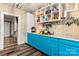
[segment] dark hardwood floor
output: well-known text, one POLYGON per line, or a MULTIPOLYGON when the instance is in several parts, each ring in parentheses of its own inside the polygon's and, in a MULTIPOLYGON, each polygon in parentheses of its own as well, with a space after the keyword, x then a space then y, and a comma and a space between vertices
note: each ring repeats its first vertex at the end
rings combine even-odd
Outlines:
MULTIPOLYGON (((31 46, 25 44, 17 45, 17 43, 12 43, 12 41, 9 42, 9 40, 5 40, 5 44, 6 42, 4 50, 0 51, 0 56, 47 56, 45 54, 36 49, 31 46)), ((12 39, 12 38, 11 37, 11 39, 12 39)))
POLYGON ((6 48, 2 51, 0 51, 0 56, 47 56, 45 54, 32 47, 28 45, 22 44, 23 45, 19 45, 15 47, 14 46, 10 46, 6 48))

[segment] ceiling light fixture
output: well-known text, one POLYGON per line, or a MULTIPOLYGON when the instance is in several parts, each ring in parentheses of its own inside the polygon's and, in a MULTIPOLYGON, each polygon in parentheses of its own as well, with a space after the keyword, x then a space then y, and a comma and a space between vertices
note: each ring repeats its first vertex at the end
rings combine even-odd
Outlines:
POLYGON ((24 5, 21 3, 15 3, 14 2, 13 7, 20 8, 24 5))

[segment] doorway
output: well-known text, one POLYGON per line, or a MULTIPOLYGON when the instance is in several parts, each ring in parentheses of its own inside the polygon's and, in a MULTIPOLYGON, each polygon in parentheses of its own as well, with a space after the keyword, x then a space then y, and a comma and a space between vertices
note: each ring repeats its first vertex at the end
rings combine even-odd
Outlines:
POLYGON ((10 15, 4 15, 4 48, 5 48, 11 45, 17 45, 17 41, 18 33, 18 17, 10 15))
POLYGON ((10 37, 10 22, 6 22, 8 21, 4 22, 4 29, 5 27, 4 33, 4 37, 10 37))

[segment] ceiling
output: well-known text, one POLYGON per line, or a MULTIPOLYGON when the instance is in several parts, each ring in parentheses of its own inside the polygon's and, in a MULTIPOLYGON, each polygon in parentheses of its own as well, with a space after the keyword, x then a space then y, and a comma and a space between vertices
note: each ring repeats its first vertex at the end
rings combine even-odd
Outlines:
POLYGON ((49 3, 5 3, 3 4, 8 5, 12 7, 16 7, 17 9, 16 5, 20 4, 18 5, 20 6, 19 9, 25 10, 25 11, 33 13, 34 12, 38 9, 47 5, 49 3))

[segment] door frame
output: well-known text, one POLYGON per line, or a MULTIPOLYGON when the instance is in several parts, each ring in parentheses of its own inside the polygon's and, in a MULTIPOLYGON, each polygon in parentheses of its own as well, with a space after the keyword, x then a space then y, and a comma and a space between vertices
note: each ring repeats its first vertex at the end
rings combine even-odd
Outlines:
POLYGON ((20 27, 21 23, 21 19, 20 15, 17 15, 13 13, 4 12, 0 12, 1 20, 1 37, 0 42, 1 40, 0 45, 0 50, 3 49, 4 49, 4 15, 9 15, 13 16, 18 17, 18 32, 17 43, 19 46, 20 42, 21 38, 20 39, 21 34, 20 34, 21 32, 20 28, 22 27, 20 27))

